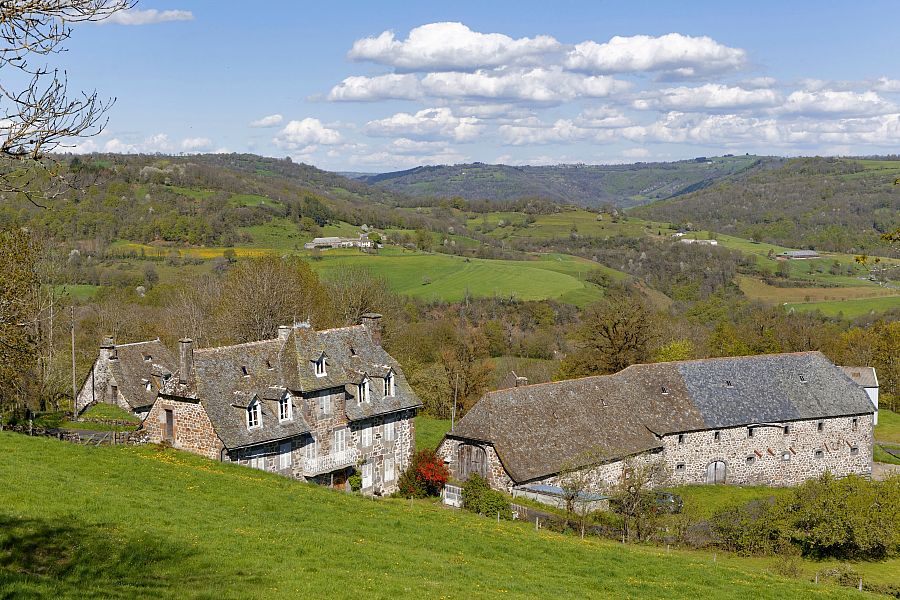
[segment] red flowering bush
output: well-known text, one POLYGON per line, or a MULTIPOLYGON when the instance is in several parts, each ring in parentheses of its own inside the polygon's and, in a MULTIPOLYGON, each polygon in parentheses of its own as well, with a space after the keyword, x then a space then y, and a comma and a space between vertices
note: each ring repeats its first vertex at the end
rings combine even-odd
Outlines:
POLYGON ((425 449, 415 453, 408 469, 404 472, 399 481, 399 492, 401 496, 409 498, 422 498, 439 495, 450 474, 449 470, 441 458, 437 456, 434 450, 425 449))

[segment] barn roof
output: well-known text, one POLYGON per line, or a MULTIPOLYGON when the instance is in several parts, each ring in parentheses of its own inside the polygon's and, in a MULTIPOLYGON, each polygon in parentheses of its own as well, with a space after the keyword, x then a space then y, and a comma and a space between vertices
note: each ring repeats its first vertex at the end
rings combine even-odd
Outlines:
POLYGON ((878 388, 879 385, 874 367, 844 366, 839 367, 857 384, 865 388, 878 388))
POLYGON ((487 393, 461 420, 449 436, 492 443, 513 481, 523 482, 556 473, 566 467, 578 467, 662 448, 661 437, 667 434, 766 423, 872 413, 872 407, 863 390, 819 352, 799 353, 633 365, 615 374, 520 387, 487 393))

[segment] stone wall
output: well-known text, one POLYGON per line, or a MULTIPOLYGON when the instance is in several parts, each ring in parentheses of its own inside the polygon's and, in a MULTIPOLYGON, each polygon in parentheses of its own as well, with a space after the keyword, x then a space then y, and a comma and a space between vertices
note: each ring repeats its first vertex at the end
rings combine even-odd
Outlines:
MULTIPOLYGON (((100 352, 81 388, 76 397, 76 409, 79 414, 92 404, 100 403, 115 404, 127 412, 133 412, 123 395, 109 367, 110 355, 110 350, 101 347, 100 352), (118 389, 113 397, 112 389, 113 385, 118 389)), ((144 414, 138 414, 142 419, 144 414)))
POLYGON ((351 423, 351 445, 359 450, 363 461, 373 465, 373 483, 371 487, 362 489, 362 493, 371 494, 387 495, 397 491, 400 475, 409 467, 415 447, 415 409, 400 412, 351 423), (388 418, 394 421, 395 439, 391 443, 384 439, 384 424, 388 418), (393 480, 385 480, 385 461, 388 457, 395 460, 393 480), (366 448, 362 444, 362 429, 372 427, 372 444, 366 448))
POLYGON ((220 460, 223 445, 215 432, 203 406, 198 402, 183 401, 160 397, 154 404, 143 423, 143 428, 150 443, 158 443, 169 442, 175 448, 193 452, 214 460, 220 460), (165 434, 166 410, 172 410, 174 418, 173 439, 168 441, 165 434))
POLYGON ((493 446, 488 444, 446 437, 437 448, 437 453, 448 465, 453 479, 461 480, 458 460, 459 456, 459 447, 463 445, 470 445, 482 448, 485 452, 486 460, 486 479, 492 488, 510 493, 515 484, 507 472, 493 446))
POLYGON ((725 483, 746 485, 753 484, 780 486, 796 485, 829 471, 839 478, 853 473, 868 477, 871 473, 873 438, 873 415, 861 415, 857 417, 844 417, 820 420, 799 421, 754 427, 751 437, 746 426, 719 430, 717 441, 715 430, 681 434, 681 443, 677 434, 665 436, 663 440, 666 463, 673 485, 707 483, 707 467, 714 461, 725 462, 725 483))

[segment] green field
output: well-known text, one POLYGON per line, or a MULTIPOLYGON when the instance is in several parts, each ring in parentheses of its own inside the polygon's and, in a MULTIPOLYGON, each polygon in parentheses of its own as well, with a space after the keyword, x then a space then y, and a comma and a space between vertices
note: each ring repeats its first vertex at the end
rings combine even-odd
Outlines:
POLYGON ((882 442, 886 442, 896 444, 900 444, 900 414, 891 411, 885 408, 881 408, 878 413, 878 424, 875 429, 875 440, 882 442))
POLYGON ((494 229, 487 234, 498 239, 526 238, 539 239, 563 238, 575 234, 584 237, 608 237, 617 236, 640 237, 661 234, 665 236, 674 232, 665 224, 652 222, 630 217, 624 215, 615 223, 609 214, 602 215, 602 220, 598 220, 598 213, 582 210, 571 210, 547 215, 534 215, 535 223, 525 225, 525 213, 507 212, 498 212, 483 214, 469 213, 467 226, 471 229, 478 225, 487 224, 494 229), (500 226, 502 220, 504 225, 500 226))
POLYGON ((336 276, 347 266, 365 266, 375 274, 386 278, 392 290, 397 293, 429 300, 458 301, 467 297, 514 297, 520 300, 554 299, 582 306, 592 303, 602 296, 601 288, 583 280, 585 273, 605 268, 589 260, 566 255, 544 255, 528 261, 471 259, 445 254, 431 254, 385 249, 375 256, 354 251, 326 251, 322 253, 322 260, 313 262, 313 267, 325 277, 336 276))
POLYGON ((416 439, 416 446, 417 450, 428 449, 436 449, 445 434, 450 428, 450 420, 433 418, 423 414, 418 414, 415 419, 416 439))
POLYGON ((744 559, 699 552, 666 552, 665 548, 631 546, 534 530, 530 524, 497 521, 423 502, 369 499, 340 493, 269 474, 156 447, 88 447, 0 432, 0 478, 6 483, 0 490, 0 593, 1 597, 106 598, 295 598, 310 597, 439 598, 708 598, 843 598, 856 596, 853 590, 784 579, 744 559))
POLYGON ((887 297, 853 300, 824 302, 796 303, 786 304, 787 308, 803 311, 818 310, 827 316, 836 317, 841 315, 845 318, 854 318, 874 312, 882 312, 887 310, 900 308, 900 296, 891 296, 887 297))

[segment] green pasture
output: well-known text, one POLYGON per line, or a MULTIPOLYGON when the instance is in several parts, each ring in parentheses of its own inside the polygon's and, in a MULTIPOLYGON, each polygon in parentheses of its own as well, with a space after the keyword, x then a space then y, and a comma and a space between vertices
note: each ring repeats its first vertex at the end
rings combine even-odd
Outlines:
POLYGON ((880 408, 878 416, 878 424, 875 429, 875 439, 878 441, 896 444, 900 444, 900 414, 891 411, 885 408, 880 408))
POLYGON ((893 309, 900 309, 900 295, 883 297, 840 301, 797 303, 789 303, 785 305, 788 309, 806 311, 819 310, 825 315, 831 317, 843 316, 845 318, 854 318, 868 314, 882 312, 893 309))
POLYGON ((423 414, 418 414, 415 419, 416 450, 429 449, 435 450, 445 434, 450 430, 450 420, 434 418, 423 414))
POLYGON ((391 598, 698 598, 844 598, 858 595, 853 590, 782 578, 741 558, 636 546, 539 531, 526 522, 503 522, 441 507, 431 502, 362 498, 270 474, 157 447, 87 447, 4 432, 0 434, 0 479, 0 596, 8 598, 215 598, 219 600, 253 598, 356 597, 391 598))

